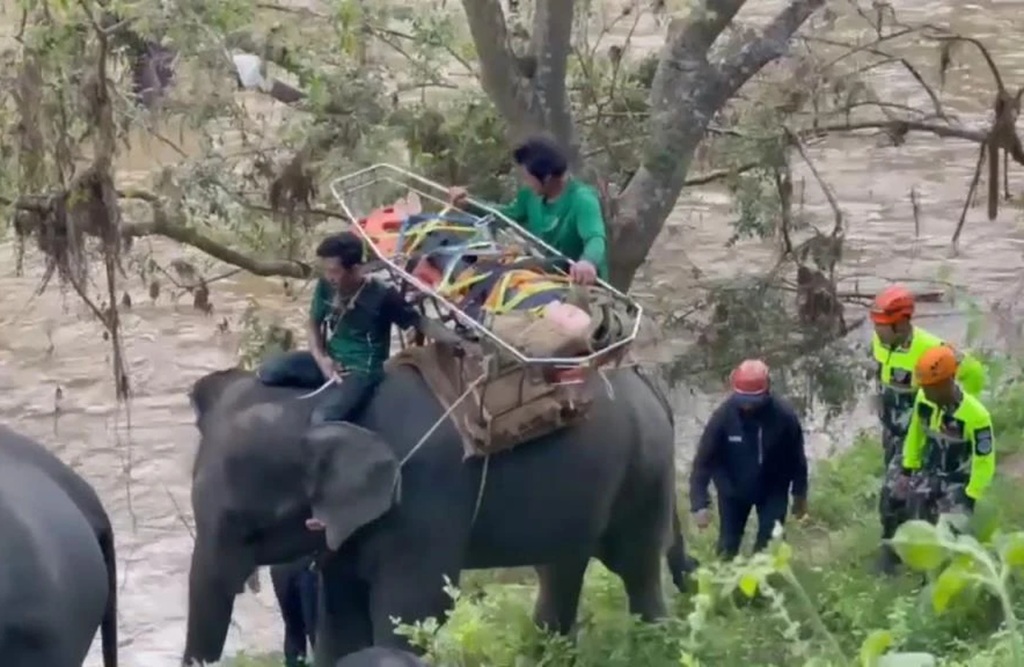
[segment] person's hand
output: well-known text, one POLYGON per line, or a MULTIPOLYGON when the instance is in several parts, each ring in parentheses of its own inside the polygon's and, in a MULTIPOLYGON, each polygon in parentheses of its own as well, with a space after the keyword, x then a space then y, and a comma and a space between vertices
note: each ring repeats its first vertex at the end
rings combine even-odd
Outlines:
POLYGON ((794 519, 799 520, 803 519, 807 514, 807 497, 794 497, 792 509, 791 513, 794 519))
POLYGON ((703 530, 709 526, 711 522, 711 516, 709 508, 704 508, 694 512, 694 519, 698 529, 703 530))
POLYGON ((468 192, 465 188, 458 186, 449 187, 448 197, 449 203, 455 206, 461 206, 468 199, 468 192))
POLYGON ((892 491, 893 497, 897 499, 904 499, 909 495, 911 477, 905 474, 900 474, 897 478, 892 491))
POLYGON ((340 368, 330 357, 325 354, 315 354, 315 360, 325 379, 332 379, 339 375, 340 368))
POLYGON ((570 277, 573 282, 584 285, 589 285, 594 283, 597 277, 597 270, 593 263, 586 260, 580 260, 572 264, 570 268, 570 277))

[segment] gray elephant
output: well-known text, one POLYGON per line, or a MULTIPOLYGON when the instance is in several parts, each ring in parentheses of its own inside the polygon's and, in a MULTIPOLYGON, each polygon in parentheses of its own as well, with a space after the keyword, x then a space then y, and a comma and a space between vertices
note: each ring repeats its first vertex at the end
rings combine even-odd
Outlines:
POLYGON ((673 579, 679 587, 696 564, 686 556, 676 510, 674 431, 671 411, 665 397, 639 369, 624 368, 608 372, 609 392, 599 391, 588 419, 575 426, 491 457, 463 460, 463 447, 454 425, 448 419, 410 456, 411 451, 445 412, 415 369, 391 368, 355 425, 335 422, 307 428, 314 401, 299 399, 304 390, 265 386, 250 372, 232 368, 199 378, 190 394, 202 440, 194 463, 192 497, 196 534, 189 579, 189 611, 184 665, 220 659, 236 595, 256 566, 284 562, 327 547, 321 558, 315 657, 317 667, 334 666, 338 659, 372 645, 408 649, 404 638, 394 633, 392 617, 408 622, 442 616, 452 603, 442 588, 445 575, 457 583, 461 569, 535 566, 540 580, 534 620, 563 634, 574 626, 584 571, 594 556, 623 579, 631 612, 652 621, 666 615, 660 564, 666 551, 673 579), (311 516, 327 528, 319 533, 305 528, 311 516))
POLYGON ((428 664, 413 654, 401 650, 378 647, 371 647, 349 655, 337 662, 336 667, 430 667, 428 664))
POLYGON ((0 425, 0 620, 0 666, 9 667, 81 667, 98 628, 101 634, 104 667, 117 667, 116 589, 116 567, 113 533, 108 516, 92 486, 41 445, 0 425))

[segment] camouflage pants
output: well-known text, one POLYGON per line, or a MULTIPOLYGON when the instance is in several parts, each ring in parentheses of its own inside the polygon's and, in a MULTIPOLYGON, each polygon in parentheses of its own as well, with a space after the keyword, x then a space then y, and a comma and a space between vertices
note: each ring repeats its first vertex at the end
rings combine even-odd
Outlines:
POLYGON ((909 517, 936 523, 940 514, 959 514, 970 517, 974 507, 974 502, 966 493, 966 482, 955 482, 943 477, 922 473, 914 475, 911 481, 908 497, 907 506, 909 517))
POLYGON ((893 493, 902 470, 902 450, 903 438, 895 435, 887 429, 883 429, 882 440, 884 459, 886 466, 882 488, 879 501, 879 512, 883 530, 883 539, 891 538, 897 527, 909 518, 907 503, 906 499, 898 497, 893 493))

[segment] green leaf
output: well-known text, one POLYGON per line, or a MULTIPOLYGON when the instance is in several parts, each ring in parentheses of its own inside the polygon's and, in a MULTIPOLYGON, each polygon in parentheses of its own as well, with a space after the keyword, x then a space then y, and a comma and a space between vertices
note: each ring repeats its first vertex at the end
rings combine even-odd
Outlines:
POLYGON ((890 653, 880 657, 878 660, 877 667, 936 667, 937 663, 936 657, 928 653, 918 652, 908 653, 890 653))
POLYGON ((792 548, 787 542, 780 542, 775 550, 773 554, 773 566, 775 570, 780 571, 786 569, 791 561, 792 555, 792 548))
POLYGON ((1004 563, 1013 568, 1020 568, 1024 567, 1024 532, 1017 532, 1006 535, 1000 542, 1000 556, 1004 563))
POLYGON ((744 573, 739 580, 739 589, 749 598, 753 598, 757 591, 758 587, 758 580, 757 576, 751 573, 744 573))
POLYGON ((878 660, 893 643, 894 641, 892 634, 886 630, 875 630, 868 635, 863 642, 860 649, 860 657, 861 667, 876 667, 878 660))
POLYGON ((946 552, 939 540, 936 529, 932 524, 921 520, 911 520, 901 525, 892 539, 891 544, 903 561, 911 568, 917 571, 927 571, 935 569, 942 565, 946 557, 946 552))
POLYGON ((967 586, 969 582, 967 569, 960 565, 954 564, 947 567, 939 576, 933 585, 931 599, 933 608, 937 615, 944 613, 948 607, 951 600, 967 586))

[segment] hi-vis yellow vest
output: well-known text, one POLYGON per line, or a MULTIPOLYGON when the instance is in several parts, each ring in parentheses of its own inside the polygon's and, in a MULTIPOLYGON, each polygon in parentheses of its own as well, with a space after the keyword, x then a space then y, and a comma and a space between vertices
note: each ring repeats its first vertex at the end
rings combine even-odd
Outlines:
MULTIPOLYGON (((884 427, 895 436, 905 437, 909 425, 917 389, 914 380, 914 369, 923 352, 945 343, 942 339, 915 325, 909 345, 895 349, 885 347, 875 333, 872 338, 873 355, 877 365, 876 378, 881 396, 881 411, 879 415, 884 427)), ((957 351, 959 362, 957 380, 965 392, 977 398, 984 388, 986 371, 983 365, 974 357, 957 351)))
POLYGON ((877 334, 873 334, 872 343, 873 355, 877 365, 877 373, 876 377, 881 398, 880 418, 885 429, 898 437, 905 436, 910 423, 917 388, 914 381, 914 369, 918 360, 928 350, 941 345, 943 340, 924 330, 914 326, 910 344, 899 348, 888 348, 881 341, 877 334))

